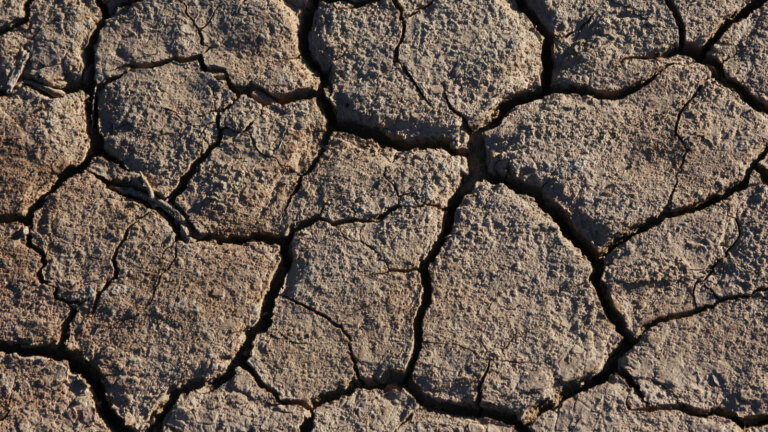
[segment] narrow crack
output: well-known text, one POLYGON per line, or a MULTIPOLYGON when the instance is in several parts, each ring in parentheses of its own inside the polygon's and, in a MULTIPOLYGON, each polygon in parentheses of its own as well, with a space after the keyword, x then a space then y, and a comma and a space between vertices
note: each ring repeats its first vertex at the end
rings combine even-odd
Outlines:
POLYGON ((687 33, 686 26, 681 13, 679 9, 675 3, 676 0, 664 0, 667 7, 673 15, 676 25, 678 29, 678 43, 677 50, 681 51, 687 49, 686 34, 687 33))
POLYGON ((542 94, 546 95, 551 93, 552 83, 554 75, 555 54, 554 49, 554 45, 555 37, 554 33, 549 31, 533 10, 532 6, 527 2, 531 0, 508 0, 516 6, 518 10, 524 14, 534 26, 537 31, 544 39, 542 45, 541 59, 542 67, 541 78, 542 94))

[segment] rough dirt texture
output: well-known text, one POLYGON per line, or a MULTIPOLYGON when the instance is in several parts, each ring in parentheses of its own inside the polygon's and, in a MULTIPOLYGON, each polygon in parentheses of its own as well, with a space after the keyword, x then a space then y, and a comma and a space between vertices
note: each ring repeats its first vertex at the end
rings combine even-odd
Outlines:
POLYGON ((177 0, 0 0, 0 431, 394 431, 768 431, 768 3, 764 0, 177 0))

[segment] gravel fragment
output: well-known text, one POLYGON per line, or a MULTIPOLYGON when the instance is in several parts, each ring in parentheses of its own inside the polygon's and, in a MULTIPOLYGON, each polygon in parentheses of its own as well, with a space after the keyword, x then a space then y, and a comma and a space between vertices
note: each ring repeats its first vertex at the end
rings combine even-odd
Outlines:
POLYGON ((61 173, 84 160, 90 146, 87 131, 85 93, 74 93, 61 98, 50 99, 28 90, 23 89, 12 96, 0 98, 0 173, 0 215, 6 216, 15 215, 26 216, 29 207, 52 187, 61 173))
POLYGON ((249 97, 240 97, 234 105, 223 114, 222 125, 224 129, 221 143, 202 164, 178 199, 178 203, 201 234, 221 237, 234 236, 246 237, 254 233, 285 234, 285 210, 299 183, 321 150, 326 121, 314 100, 301 101, 284 105, 263 106, 249 97))
POLYGON ((600 371, 619 338, 604 315, 594 288, 588 280, 591 270, 589 263, 561 234, 557 225, 528 198, 521 197, 503 186, 481 183, 473 194, 467 196, 457 212, 453 230, 431 268, 433 292, 432 303, 425 316, 423 346, 414 371, 414 382, 421 392, 434 399, 469 406, 477 404, 486 409, 514 413, 526 423, 534 420, 542 403, 558 403, 562 386, 579 381, 600 371))
POLYGON ((713 59, 721 63, 727 77, 737 82, 766 107, 768 107, 768 79, 764 71, 768 65, 768 6, 764 5, 751 13, 747 18, 732 25, 707 54, 713 59))
MULTIPOLYGON (((6 83, 11 72, 13 71, 18 54, 24 49, 30 53, 22 78, 53 89, 72 89, 82 87, 85 79, 86 65, 86 47, 101 18, 101 13, 95 0, 42 0, 30 2, 29 21, 0 36, 0 84, 6 83)), ((19 6, 11 6, 10 13, 18 13, 19 6)), ((0 28, 4 25, 0 17, 0 28)), ((0 7, 4 8, 5 4, 0 3, 0 7)))
POLYGON ((659 225, 634 237, 610 253, 606 258, 605 281, 620 313, 625 316, 630 329, 638 334, 647 326, 660 319, 690 312, 728 296, 750 294, 767 286, 768 282, 764 269, 768 262, 763 246, 768 240, 768 223, 764 216, 768 209, 768 190, 765 185, 754 185, 727 200, 693 213, 665 220, 659 225))
POLYGON ((156 68, 134 70, 104 86, 98 95, 100 130, 104 137, 106 152, 124 163, 129 169, 144 173, 158 194, 168 197, 195 160, 201 156, 207 148, 215 143, 218 131, 217 113, 234 100, 234 96, 223 83, 217 80, 210 74, 200 71, 197 63, 176 64, 172 63, 156 68))
POLYGON ((54 289, 39 283, 36 272, 43 265, 40 256, 26 245, 27 236, 25 232, 26 227, 18 223, 0 224, 0 341, 7 344, 24 346, 35 345, 54 345, 60 336, 62 322, 66 319, 69 309, 65 304, 54 299, 54 289))
POLYGON ((612 376, 607 382, 577 395, 567 400, 555 410, 545 413, 530 426, 534 432, 605 432, 617 430, 643 432, 667 431, 708 432, 735 432, 743 430, 734 423, 721 417, 712 416, 708 417, 693 416, 671 409, 656 409, 646 406, 621 377, 612 376))
POLYGON ((302 423, 311 413, 302 407, 294 405, 279 405, 273 396, 265 390, 260 388, 249 374, 238 367, 233 378, 217 389, 205 388, 183 395, 165 418, 164 427, 171 431, 211 431, 215 430, 236 431, 299 431, 302 423))
POLYGON ((554 37, 554 54, 553 87, 557 90, 580 89, 602 94, 617 94, 650 78, 663 67, 664 61, 641 61, 637 59, 652 59, 675 50, 679 43, 678 29, 672 13, 663 0, 597 0, 583 1, 561 0, 531 0, 530 7, 545 27, 554 37))
POLYGON ((493 420, 461 418, 444 414, 429 412, 417 405, 416 401, 407 393, 399 389, 383 390, 369 390, 359 389, 350 395, 317 408, 315 414, 313 431, 321 432, 342 431, 362 431, 379 432, 394 431, 411 432, 434 431, 499 432, 514 431, 514 427, 506 426, 493 420))
POLYGON ((71 373, 65 363, 40 357, 20 357, 14 354, 0 354, 0 428, 4 431, 63 431, 110 431, 97 412, 90 386, 81 378, 71 373))
POLYGON ((100 370, 104 378, 107 398, 129 427, 145 429, 155 413, 163 407, 172 390, 193 382, 204 382, 212 379, 224 372, 246 338, 245 332, 259 320, 261 304, 279 260, 278 247, 255 243, 239 245, 198 242, 174 242, 174 233, 164 220, 152 211, 130 227, 116 254, 118 274, 99 295, 98 301, 90 312, 75 319, 68 348, 76 351, 100 370))
POLYGON ((768 321, 768 297, 764 292, 751 298, 728 301, 693 316, 663 323, 645 333, 638 344, 620 361, 620 365, 634 378, 649 405, 670 406, 681 404, 706 412, 716 410, 748 419, 759 416, 764 417, 768 412, 768 399, 765 394, 768 363, 768 333, 764 324, 768 321))
POLYGON ((547 200, 552 200, 566 211, 576 228, 603 253, 618 239, 633 232, 637 226, 669 209, 692 207, 727 190, 742 180, 748 167, 766 146, 766 115, 749 110, 733 93, 711 79, 705 67, 692 64, 670 64, 652 83, 625 98, 617 100, 602 100, 587 96, 555 94, 514 109, 499 127, 488 132, 486 138, 491 173, 508 181, 541 191, 547 200))

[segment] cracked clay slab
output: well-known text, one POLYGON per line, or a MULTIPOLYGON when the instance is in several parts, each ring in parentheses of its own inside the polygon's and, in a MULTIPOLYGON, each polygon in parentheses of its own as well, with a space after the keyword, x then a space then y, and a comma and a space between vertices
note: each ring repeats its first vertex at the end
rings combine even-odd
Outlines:
POLYGON ((54 289, 39 282, 37 278, 37 271, 42 265, 41 257, 33 250, 26 245, 28 229, 19 223, 0 224, 0 342, 13 345, 54 345, 59 339, 62 325, 69 311, 67 305, 54 299, 54 289))
POLYGON ((623 379, 612 375, 607 382, 578 394, 562 403, 559 407, 540 416, 531 426, 532 432, 598 432, 621 431, 645 432, 668 431, 693 432, 736 432, 742 430, 736 423, 718 416, 693 416, 670 408, 647 406, 623 379))
POLYGON ((751 2, 747 0, 673 0, 672 2, 679 11, 685 27, 686 47, 699 51, 712 39, 720 28, 751 2))
POLYGON ((354 393, 315 409, 314 425, 313 432, 357 431, 378 432, 396 431, 403 432, 442 431, 493 432, 513 432, 515 428, 487 419, 472 419, 431 412, 420 407, 411 395, 400 389, 382 390, 370 390, 358 389, 354 393))
POLYGON ((619 93, 652 77, 663 66, 663 61, 637 61, 637 59, 652 59, 675 50, 678 45, 678 29, 672 12, 662 0, 593 0, 585 1, 563 0, 529 0, 531 9, 548 32, 554 36, 553 87, 557 90, 579 89, 606 95, 619 93))
POLYGON ((144 173, 158 194, 167 197, 177 186, 194 161, 203 155, 207 148, 216 142, 219 127, 217 123, 218 112, 234 101, 234 96, 223 82, 200 70, 197 61, 183 64, 171 63, 156 68, 132 70, 104 86, 98 94, 99 116, 99 128, 104 137, 105 149, 108 155, 118 159, 133 171, 144 173))
POLYGON ((291 245, 292 264, 280 297, 282 306, 276 310, 277 319, 267 333, 257 336, 251 362, 259 375, 285 399, 313 403, 326 393, 343 389, 358 379, 368 383, 387 383, 402 377, 413 350, 414 329, 413 322, 422 294, 421 278, 418 268, 437 238, 442 221, 442 212, 432 207, 406 207, 394 211, 381 220, 337 225, 321 222, 297 233, 291 245), (319 321, 327 331, 302 332, 315 321, 319 321), (354 375, 350 374, 349 360, 354 367, 354 375), (324 354, 333 348, 333 355, 324 354))
POLYGON ((768 62, 768 6, 763 5, 744 19, 733 24, 723 35, 707 55, 722 64, 724 70, 727 77, 737 82, 741 85, 765 107, 768 107, 768 78, 765 73, 768 62))
POLYGON ((172 2, 149 0, 135 3, 121 9, 115 17, 109 19, 103 31, 97 52, 96 79, 101 82, 120 75, 133 66, 186 59, 201 56, 207 66, 218 71, 224 71, 232 84, 237 88, 262 92, 281 100, 315 90, 319 84, 319 79, 305 64, 300 55, 298 34, 299 20, 297 13, 280 0, 222 1, 195 0, 172 2))
POLYGON ((220 144, 201 165, 177 200, 191 222, 201 234, 220 237, 235 236, 246 237, 254 233, 284 234, 286 208, 303 178, 321 151, 327 123, 315 100, 304 100, 283 105, 275 104, 264 106, 248 96, 241 96, 234 105, 222 114, 223 133, 220 144))
POLYGON ((712 304, 723 297, 750 294, 766 287, 768 279, 764 271, 768 258, 763 246, 768 243, 768 220, 764 217, 768 209, 768 189, 753 179, 753 184, 745 190, 738 192, 727 199, 697 212, 667 219, 657 226, 632 238, 607 255, 604 279, 618 310, 625 318, 630 329, 639 334, 643 328, 658 320, 693 311, 700 307, 712 304))
POLYGON ((97 294, 107 283, 115 271, 112 258, 128 227, 149 211, 141 205, 126 198, 111 190, 89 171, 72 177, 46 199, 42 206, 34 215, 31 237, 32 244, 41 250, 46 258, 42 273, 44 281, 54 287, 64 300, 79 302, 92 302, 97 294))
POLYGON ((239 367, 231 379, 216 389, 205 388, 182 395, 177 403, 164 419, 164 428, 172 432, 235 431, 299 431, 302 424, 311 413, 306 409, 297 405, 282 405, 267 391, 259 387, 253 377, 239 367))
POLYGON ((0 97, 0 179, 0 216, 18 215, 26 217, 29 207, 52 187, 60 174, 68 168, 80 164, 85 158, 90 146, 87 131, 86 106, 86 94, 79 92, 70 94, 60 98, 49 98, 27 89, 22 89, 13 95, 0 97))
MULTIPOLYGON (((32 85, 51 95, 62 96, 64 89, 81 88, 86 78, 86 48, 102 16, 95 0, 40 0, 29 2, 29 19, 21 25, 0 36, 0 86, 9 94, 13 89, 13 71, 20 67, 23 71, 20 79, 30 81, 32 85)), ((0 4, 3 8, 9 1, 5 1, 0 4)), ((0 16, 0 27, 2 27, 2 16, 0 16)))
POLYGON ((591 266, 585 257, 563 237, 557 225, 529 198, 518 195, 504 186, 481 183, 472 194, 467 196, 457 211, 454 227, 436 260, 430 267, 433 289, 433 299, 424 319, 423 347, 415 367, 413 380, 419 391, 434 399, 471 407, 478 404, 485 409, 514 414, 527 423, 535 418, 541 405, 558 402, 562 388, 568 383, 579 382, 599 372, 620 338, 604 315, 595 289, 590 283, 591 266))
POLYGON ((647 331, 636 346, 620 361, 620 366, 633 377, 649 405, 664 406, 684 405, 703 412, 717 411, 746 420, 765 418, 768 413, 768 398, 766 394, 766 371, 768 367, 768 333, 764 324, 768 319, 768 298, 764 292, 751 297, 726 301, 695 315, 663 323, 647 331))
POLYGON ((240 245, 205 242, 178 242, 168 223, 154 212, 149 212, 129 227, 115 257, 118 271, 99 293, 93 307, 79 315, 72 324, 72 335, 67 342, 68 348, 81 354, 101 372, 106 389, 106 397, 129 427, 144 429, 169 398, 171 390, 192 383, 210 381, 225 371, 246 338, 246 332, 259 319, 262 302, 279 261, 278 247, 253 242, 240 245))
POLYGON ((749 166, 765 149, 768 117, 752 110, 733 92, 723 87, 710 77, 705 67, 689 63, 671 63, 650 84, 620 100, 603 100, 588 96, 555 94, 514 109, 499 127, 485 134, 491 172, 511 183, 541 191, 545 200, 550 200, 564 209, 581 235, 592 242, 601 253, 622 237, 631 234, 636 227, 664 211, 692 207, 730 189, 743 180, 749 166))
POLYGON ((14 354, 1 354, 0 359, 0 430, 12 432, 35 431, 51 432, 100 431, 110 431, 97 412, 90 386, 80 377, 72 374, 65 363, 41 357, 20 357, 14 354))

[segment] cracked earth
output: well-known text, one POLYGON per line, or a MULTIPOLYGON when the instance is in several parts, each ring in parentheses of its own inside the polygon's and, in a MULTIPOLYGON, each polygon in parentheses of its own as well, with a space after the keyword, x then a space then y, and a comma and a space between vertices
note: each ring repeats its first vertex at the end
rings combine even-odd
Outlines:
POLYGON ((0 0, 0 431, 768 431, 768 3, 764 0, 471 0, 0 0))

